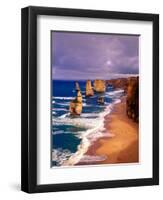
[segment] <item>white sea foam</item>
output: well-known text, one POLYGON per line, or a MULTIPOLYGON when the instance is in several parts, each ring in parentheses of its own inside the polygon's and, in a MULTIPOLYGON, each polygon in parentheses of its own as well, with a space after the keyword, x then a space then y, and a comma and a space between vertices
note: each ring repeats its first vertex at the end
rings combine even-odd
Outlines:
MULTIPOLYGON (((71 101, 66 101, 60 102, 52 101, 52 104, 54 104, 62 106, 69 106, 70 102, 71 101)), ((82 103, 83 107, 88 106, 90 106, 85 103, 85 99, 83 99, 83 105, 82 103)), ((73 97, 72 99, 74 99, 73 97)), ((64 100, 66 100, 65 98, 64 100)), ((67 100, 68 100, 68 99, 67 98, 67 100)))
POLYGON ((77 152, 72 155, 69 159, 62 163, 64 164, 61 165, 74 165, 80 161, 83 157, 83 155, 87 152, 88 148, 91 144, 94 141, 101 137, 109 137, 110 135, 103 130, 105 130, 104 125, 104 117, 111 112, 112 108, 113 108, 113 104, 108 105, 104 111, 104 112, 101 113, 100 112, 98 117, 94 119, 95 118, 91 119, 87 118, 85 119, 77 118, 77 121, 76 119, 72 119, 72 121, 75 121, 73 125, 77 125, 82 126, 89 128, 89 129, 82 133, 84 134, 81 135, 82 139, 80 146, 79 144, 77 152))
POLYGON ((89 164, 88 163, 103 161, 108 157, 104 156, 97 156, 87 155, 83 155, 83 156, 80 160, 80 162, 85 163, 89 164))
POLYGON ((53 131, 52 130, 52 135, 56 135, 65 134, 70 134, 70 133, 74 135, 80 139, 82 139, 82 134, 83 136, 84 131, 73 132, 60 130, 55 131, 57 130, 53 131))
POLYGON ((72 100, 76 97, 53 97, 53 99, 60 100, 72 100))
MULTIPOLYGON (((88 119, 90 118, 82 119, 82 121, 80 117, 78 120, 79 120, 77 124, 80 126, 82 125, 83 126, 88 127, 90 128, 81 135, 82 139, 82 141, 78 148, 77 152, 72 155, 69 159, 62 163, 64 164, 61 165, 74 165, 80 161, 85 155, 84 155, 87 151, 92 142, 97 140, 98 138, 105 137, 114 137, 114 135, 107 132, 105 132, 104 123, 104 117, 109 114, 112 110, 114 106, 114 104, 120 103, 122 101, 119 99, 115 99, 113 103, 108 105, 103 112, 99 113, 98 117, 94 119, 88 119)), ((93 156, 91 159, 92 159, 90 162, 94 161, 93 160, 93 156)), ((76 125, 76 124, 77 123, 73 124, 76 125)))
POLYGON ((72 153, 68 150, 66 149, 64 150, 60 148, 56 149, 53 149, 52 154, 52 161, 58 161, 56 162, 60 165, 64 165, 63 164, 69 157, 73 155, 73 153, 72 153))
POLYGON ((83 118, 95 118, 99 116, 99 113, 82 113, 81 116, 83 118))
POLYGON ((53 136, 54 135, 63 134, 63 131, 62 130, 58 130, 56 131, 52 131, 53 136))
POLYGON ((65 108, 52 108, 53 111, 67 111, 67 109, 65 108))
MULTIPOLYGON (((83 107, 95 107, 95 105, 91 104, 86 104, 88 103, 84 102, 82 104, 83 107)), ((85 99, 84 101, 86 101, 85 99)), ((98 104, 98 106, 99 106, 99 105, 98 104)))
POLYGON ((58 117, 60 119, 67 118, 65 117, 69 116, 69 113, 66 113, 58 117))
POLYGON ((108 92, 106 92, 106 95, 115 96, 115 95, 124 93, 124 90, 122 89, 117 90, 108 92))
POLYGON ((121 102, 121 100, 119 99, 115 99, 114 104, 122 103, 121 102))
MULTIPOLYGON (((83 162, 88 162, 97 161, 105 158, 91 157, 85 157, 85 155, 84 155, 87 151, 89 147, 92 143, 94 141, 101 137, 113 137, 115 136, 107 132, 105 132, 104 124, 104 120, 105 116, 109 114, 112 110, 114 106, 114 104, 120 103, 122 101, 119 99, 119 95, 120 95, 125 91, 123 90, 117 90, 112 92, 107 92, 106 95, 112 95, 113 101, 113 103, 108 104, 103 112, 99 113, 82 113, 80 117, 76 118, 71 118, 67 116, 64 114, 62 117, 58 118, 53 117, 52 120, 53 124, 56 125, 66 124, 84 128, 88 129, 87 130, 79 133, 76 135, 82 139, 82 140, 79 146, 78 144, 78 149, 75 153, 71 154, 67 154, 70 156, 69 157, 68 159, 64 159, 68 157, 69 156, 65 157, 63 156, 65 153, 62 154, 63 160, 60 157, 57 153, 59 161, 61 165, 67 166, 74 165, 80 161, 83 162)), ((89 106, 85 102, 83 106, 89 106)))
POLYGON ((72 125, 83 128, 93 128, 98 123, 98 119, 94 119, 80 118, 81 117, 77 118, 68 118, 70 117, 62 118, 61 118, 56 117, 52 118, 52 121, 54 125, 59 124, 65 124, 72 125))
POLYGON ((60 102, 62 103, 58 102, 55 102, 55 104, 63 106, 68 106, 69 104, 69 102, 60 102))

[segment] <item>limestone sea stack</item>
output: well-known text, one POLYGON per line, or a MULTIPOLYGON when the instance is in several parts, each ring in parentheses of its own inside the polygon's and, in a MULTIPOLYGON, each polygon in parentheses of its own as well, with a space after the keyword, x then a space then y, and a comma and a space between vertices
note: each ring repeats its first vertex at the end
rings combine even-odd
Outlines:
POLYGON ((100 96, 99 98, 98 96, 97 103, 103 105, 104 103, 104 97, 100 96))
POLYGON ((80 89, 79 83, 76 81, 75 83, 75 87, 76 91, 79 91, 80 89))
POLYGON ((132 78, 128 78, 127 94, 126 105, 126 110, 128 117, 132 119, 137 122, 139 121, 139 77, 130 77, 132 78))
POLYGON ((80 89, 77 93, 77 97, 73 100, 70 102, 70 105, 69 110, 71 115, 75 116, 76 115, 80 115, 82 111, 82 95, 80 91, 80 89))
POLYGON ((101 80, 97 79, 99 80, 94 80, 94 91, 97 92, 101 93, 105 92, 106 88, 106 85, 104 80, 101 80))
POLYGON ((86 82, 86 95, 87 97, 95 95, 94 94, 94 92, 92 87, 91 82, 92 81, 88 80, 86 82))
POLYGON ((76 98, 79 103, 82 103, 82 95, 80 91, 80 89, 77 93, 77 97, 76 98))

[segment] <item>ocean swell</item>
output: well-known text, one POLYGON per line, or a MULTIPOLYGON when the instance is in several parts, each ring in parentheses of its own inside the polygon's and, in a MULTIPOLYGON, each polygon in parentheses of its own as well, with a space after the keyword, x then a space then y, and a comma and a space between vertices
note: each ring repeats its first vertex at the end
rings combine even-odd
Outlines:
MULTIPOLYGON (((52 98, 52 104, 55 106, 52 108, 52 112, 57 112, 57 115, 52 115, 52 123, 53 127, 62 126, 71 126, 76 127, 79 129, 85 129, 81 131, 71 132, 73 134, 81 140, 79 145, 77 147, 77 151, 72 153, 69 149, 57 148, 52 150, 52 161, 57 163, 52 167, 59 166, 72 166, 76 164, 80 161, 81 162, 91 163, 93 161, 100 161, 106 158, 102 157, 94 156, 89 156, 85 155, 85 154, 90 146, 95 141, 99 138, 104 137, 112 137, 114 136, 107 132, 106 131, 104 126, 105 116, 111 113, 114 107, 114 105, 121 102, 120 98, 124 92, 124 90, 117 90, 105 92, 105 98, 111 98, 112 100, 111 102, 107 102, 103 105, 97 105, 97 106, 103 108, 97 112, 93 110, 96 105, 92 105, 92 102, 87 103, 87 99, 83 99, 83 108, 86 110, 78 117, 71 117, 68 111, 69 101, 74 98, 69 96, 65 97, 58 96, 52 98)), ((58 136, 64 134, 70 134, 70 131, 63 130, 59 130, 59 129, 52 132, 53 136, 58 136)))
POLYGON ((78 145, 78 149, 76 153, 72 154, 69 159, 64 161, 62 164, 62 166, 72 166, 76 164, 80 161, 81 162, 88 162, 88 163, 96 160, 105 159, 103 158, 99 158, 89 157, 89 162, 88 159, 88 157, 84 155, 87 152, 90 145, 99 138, 104 137, 112 137, 109 133, 105 132, 104 124, 104 120, 106 115, 110 114, 113 108, 114 104, 120 103, 120 99, 116 99, 113 104, 108 105, 102 113, 99 113, 99 117, 94 120, 87 121, 88 119, 85 120, 88 122, 82 124, 81 121, 78 123, 72 122, 76 125, 83 126, 83 125, 89 127, 89 129, 82 134, 82 140, 80 145, 78 145), (90 122, 93 121, 93 123, 90 122))

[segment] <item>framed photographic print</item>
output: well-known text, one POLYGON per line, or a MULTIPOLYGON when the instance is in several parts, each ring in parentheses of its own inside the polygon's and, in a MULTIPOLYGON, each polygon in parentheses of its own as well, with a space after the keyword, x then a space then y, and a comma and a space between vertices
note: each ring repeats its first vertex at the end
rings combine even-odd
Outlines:
POLYGON ((133 13, 105 11, 39 7, 30 6, 22 9, 22 118, 22 154, 21 158, 22 172, 22 190, 29 193, 73 190, 154 185, 159 185, 159 16, 155 14, 133 13))

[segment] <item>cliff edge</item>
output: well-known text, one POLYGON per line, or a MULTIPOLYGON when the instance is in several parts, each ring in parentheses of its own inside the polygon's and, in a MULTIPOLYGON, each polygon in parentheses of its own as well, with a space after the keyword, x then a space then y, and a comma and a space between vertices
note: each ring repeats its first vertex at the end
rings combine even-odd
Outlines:
POLYGON ((121 78, 109 80, 106 81, 107 86, 111 86, 115 89, 123 89, 126 95, 126 113, 128 117, 132 119, 136 122, 140 121, 139 120, 139 77, 131 77, 127 78, 121 78))

